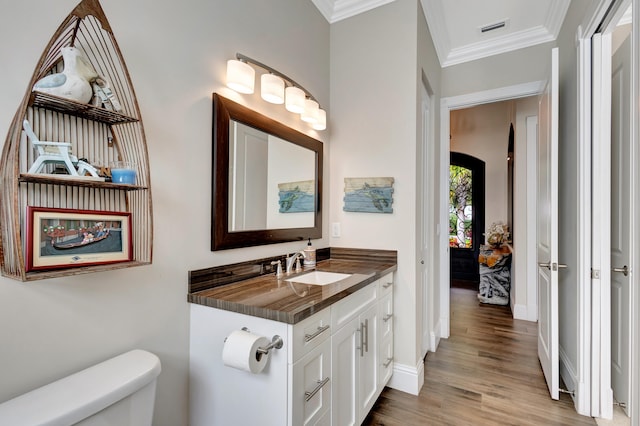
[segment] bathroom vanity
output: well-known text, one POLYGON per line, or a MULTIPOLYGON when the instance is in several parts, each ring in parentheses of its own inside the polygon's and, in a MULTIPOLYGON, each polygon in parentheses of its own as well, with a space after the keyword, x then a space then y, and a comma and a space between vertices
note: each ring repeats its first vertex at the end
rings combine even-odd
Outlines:
POLYGON ((361 423, 391 376, 393 368, 393 304, 394 272, 397 268, 395 251, 331 249, 329 257, 319 261, 314 269, 290 274, 277 278, 274 273, 264 273, 264 263, 270 264, 269 259, 262 259, 255 264, 263 274, 229 283, 236 271, 253 271, 250 261, 234 269, 214 268, 202 271, 192 271, 189 298, 191 303, 190 370, 190 423, 194 425, 228 424, 305 425, 345 425, 361 423), (266 367, 258 374, 226 366, 222 356, 226 336, 243 327, 270 340, 277 335, 283 339, 282 349, 271 349, 266 367), (327 284, 320 285, 306 283, 310 271, 349 274, 327 284), (202 276, 210 276, 209 286, 203 286, 202 276))

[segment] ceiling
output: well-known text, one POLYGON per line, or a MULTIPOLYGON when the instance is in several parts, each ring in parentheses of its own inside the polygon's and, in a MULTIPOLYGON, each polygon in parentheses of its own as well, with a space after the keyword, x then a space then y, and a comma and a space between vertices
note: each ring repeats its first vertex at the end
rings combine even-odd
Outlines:
MULTIPOLYGON (((566 15, 570 0, 420 0, 435 46, 440 63, 444 67, 543 43, 555 40, 566 15), (480 28, 494 26, 499 28, 483 32, 480 28)), ((386 4, 395 0, 312 0, 330 24, 386 4)))

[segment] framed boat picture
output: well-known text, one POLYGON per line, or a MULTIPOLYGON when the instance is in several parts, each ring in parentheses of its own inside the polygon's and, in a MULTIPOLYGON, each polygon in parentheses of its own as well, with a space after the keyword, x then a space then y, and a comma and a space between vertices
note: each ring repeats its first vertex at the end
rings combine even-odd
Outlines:
POLYGON ((58 269, 132 261, 131 214, 127 212, 117 212, 34 207, 28 206, 27 211, 27 248, 26 271, 58 269))

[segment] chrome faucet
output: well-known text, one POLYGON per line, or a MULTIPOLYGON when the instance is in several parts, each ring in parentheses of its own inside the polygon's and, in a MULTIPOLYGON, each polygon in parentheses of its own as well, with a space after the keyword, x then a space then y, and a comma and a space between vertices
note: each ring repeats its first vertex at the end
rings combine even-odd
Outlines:
POLYGON ((300 268, 300 263, 295 261, 301 256, 306 259, 306 253, 305 255, 304 251, 299 251, 286 258, 286 266, 285 271, 287 274, 292 272, 295 264, 296 266, 296 272, 299 272, 300 268))

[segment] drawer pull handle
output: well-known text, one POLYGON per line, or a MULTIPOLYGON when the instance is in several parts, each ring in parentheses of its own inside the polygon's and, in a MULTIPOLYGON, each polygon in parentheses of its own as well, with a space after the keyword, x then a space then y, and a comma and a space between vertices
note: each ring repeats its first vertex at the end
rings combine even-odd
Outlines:
POLYGON ((368 352, 369 348, 369 332, 368 319, 365 319, 365 321, 363 325, 364 333, 364 340, 363 345, 366 352, 368 352))
POLYGON ((324 326, 319 326, 315 332, 311 334, 305 334, 305 342, 308 342, 312 340, 322 333, 330 328, 330 325, 326 325, 324 326))
POLYGON ((383 283, 383 288, 386 289, 393 285, 393 282, 388 282, 384 284, 383 283))
POLYGON ((388 314, 383 317, 383 322, 385 322, 385 323, 389 321, 393 316, 393 314, 388 314))
POLYGON ((386 368, 390 367, 389 366, 393 361, 393 357, 389 358, 388 358, 386 362, 383 363, 383 366, 386 368))
POLYGON ((310 392, 305 392, 305 402, 307 402, 315 396, 322 388, 325 385, 330 381, 329 377, 326 377, 325 379, 317 381, 317 386, 310 392))

